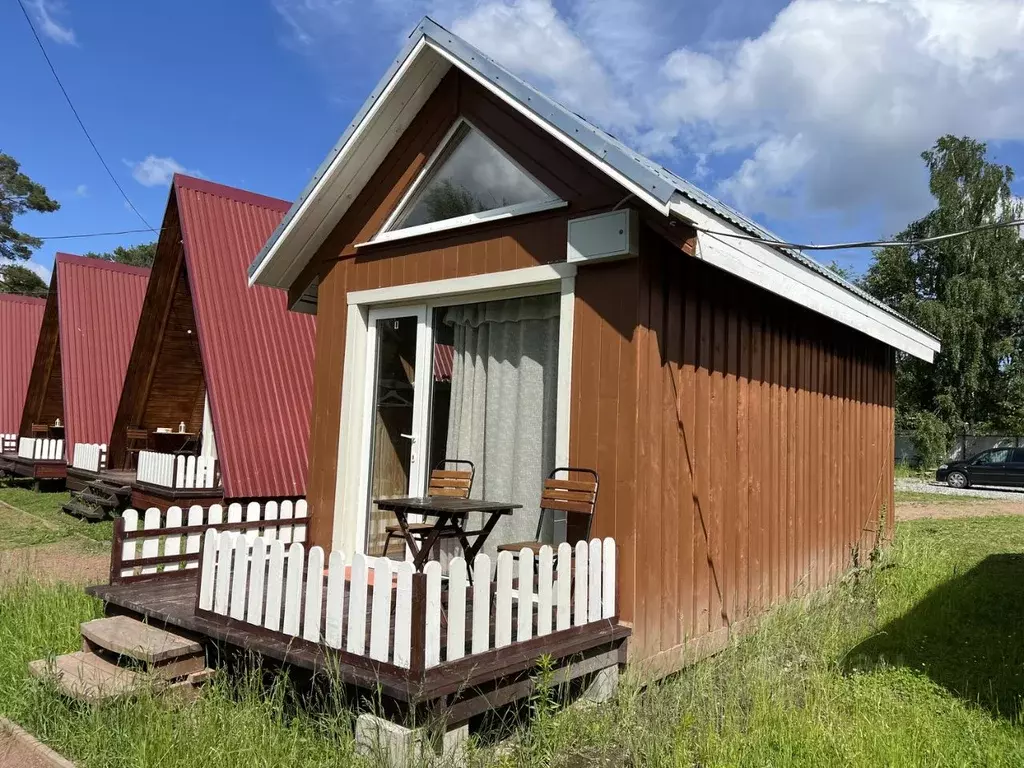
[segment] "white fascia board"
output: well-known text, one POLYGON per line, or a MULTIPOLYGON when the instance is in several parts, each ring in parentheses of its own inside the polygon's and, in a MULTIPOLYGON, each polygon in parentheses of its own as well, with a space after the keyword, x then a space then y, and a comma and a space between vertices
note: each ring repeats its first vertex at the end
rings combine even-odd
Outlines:
POLYGON ((321 177, 303 200, 249 279, 249 284, 287 289, 322 243, 427 100, 449 68, 448 63, 435 57, 423 38, 419 41, 388 83, 377 100, 336 153, 321 177))
MULTIPOLYGON (((932 362, 942 346, 937 339, 877 307, 769 246, 747 240, 715 237, 707 232, 697 230, 697 258, 794 302, 927 362, 932 362)), ((680 195, 669 204, 672 213, 682 219, 704 229, 725 234, 749 235, 680 195)))

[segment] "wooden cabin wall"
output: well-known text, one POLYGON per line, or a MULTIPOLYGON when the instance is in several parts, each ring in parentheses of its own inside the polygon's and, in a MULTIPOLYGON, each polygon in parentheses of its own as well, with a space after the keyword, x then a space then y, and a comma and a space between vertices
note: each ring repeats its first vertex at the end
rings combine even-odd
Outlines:
POLYGON ((630 660, 646 660, 656 675, 679 668, 686 660, 719 649, 742 624, 771 605, 829 583, 856 561, 866 562, 882 520, 885 538, 892 532, 894 444, 893 413, 893 352, 882 344, 687 256, 652 232, 644 230, 640 260, 579 270, 574 352, 571 461, 599 469, 602 482, 594 528, 598 535, 615 535, 621 549, 621 615, 634 623, 630 660))
POLYGON ((48 295, 25 402, 20 429, 21 436, 32 436, 31 425, 37 423, 53 424, 57 418, 64 419, 61 359, 56 285, 56 275, 54 275, 48 295))
POLYGON ((184 420, 189 431, 199 433, 202 427, 205 387, 195 319, 185 262, 177 203, 173 193, 162 227, 170 233, 160 238, 112 430, 108 451, 109 467, 124 467, 126 461, 125 432, 128 427, 143 427, 150 430, 160 427, 175 429, 184 420))
POLYGON ((566 261, 566 219, 597 209, 612 207, 623 198, 624 192, 542 135, 536 127, 511 113, 465 76, 454 71, 446 76, 317 254, 306 274, 294 285, 290 295, 293 301, 315 276, 319 278, 316 356, 307 497, 311 514, 309 534, 311 542, 330 547, 333 525, 348 292, 360 290, 508 270, 566 261), (567 208, 489 225, 479 226, 377 246, 353 248, 373 237, 459 115, 469 117, 476 126, 539 180, 570 204, 567 208))
POLYGON ((176 431, 180 422, 185 421, 187 432, 201 433, 206 389, 192 300, 186 270, 183 264, 178 278, 167 323, 156 353, 155 370, 139 421, 137 425, 152 431, 159 427, 166 427, 176 431))

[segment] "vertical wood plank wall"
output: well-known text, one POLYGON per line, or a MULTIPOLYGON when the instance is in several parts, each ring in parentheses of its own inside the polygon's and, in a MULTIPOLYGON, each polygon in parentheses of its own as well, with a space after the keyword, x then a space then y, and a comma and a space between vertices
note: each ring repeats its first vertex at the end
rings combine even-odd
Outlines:
POLYGON ((64 419, 63 406, 62 373, 57 300, 56 275, 54 275, 47 298, 39 339, 37 344, 20 427, 20 435, 31 436, 31 424, 36 423, 54 424, 56 418, 64 419))
POLYGON ((602 481, 594 535, 614 535, 621 548, 621 601, 623 617, 634 622, 630 660, 648 660, 654 672, 667 672, 727 641, 729 629, 773 604, 825 585, 859 558, 866 563, 881 515, 890 534, 893 504, 893 356, 889 348, 684 255, 649 231, 644 231, 640 260, 581 269, 577 281, 577 307, 573 361, 572 462, 598 468, 602 481))

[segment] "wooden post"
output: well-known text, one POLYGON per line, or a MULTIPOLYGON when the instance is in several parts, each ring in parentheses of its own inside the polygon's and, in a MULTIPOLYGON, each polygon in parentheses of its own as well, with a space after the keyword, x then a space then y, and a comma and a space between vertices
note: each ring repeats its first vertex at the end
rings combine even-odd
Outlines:
POLYGON ((411 626, 410 639, 410 669, 415 675, 421 678, 425 670, 425 645, 427 602, 427 579, 426 575, 420 572, 415 572, 412 576, 411 626))
POLYGON ((114 520, 112 542, 112 549, 110 561, 110 566, 109 583, 113 585, 121 582, 122 563, 125 529, 124 519, 119 516, 114 520))

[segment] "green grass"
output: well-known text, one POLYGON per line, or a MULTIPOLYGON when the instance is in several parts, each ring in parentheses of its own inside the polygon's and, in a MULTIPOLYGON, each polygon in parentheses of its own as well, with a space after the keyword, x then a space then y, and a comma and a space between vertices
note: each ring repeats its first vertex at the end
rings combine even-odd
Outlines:
POLYGON ((71 538, 83 538, 98 542, 110 542, 112 535, 112 522, 108 521, 95 523, 84 521, 66 514, 60 508, 71 498, 67 492, 37 492, 10 481, 0 482, 0 502, 17 508, 25 515, 5 510, 0 503, 0 538, 0 549, 55 542, 71 538), (5 537, 5 523, 11 523, 14 527, 36 529, 5 537))
MULTIPOLYGON (((533 723, 515 736, 512 748, 478 750, 472 764, 519 766, 947 766, 1024 764, 1024 724, 1021 717, 1024 667, 1024 518, 1009 517, 900 523, 896 541, 875 570, 850 577, 820 597, 782 607, 771 614, 758 631, 717 656, 659 684, 643 688, 627 678, 614 702, 601 707, 556 712, 544 694, 533 699, 533 723)), ((222 675, 195 706, 174 708, 151 698, 92 707, 66 703, 45 687, 24 678, 25 661, 78 648, 77 622, 98 615, 100 606, 74 589, 42 587, 21 583, 0 592, 0 713, 11 717, 83 766, 195 766, 346 765, 352 763, 351 715, 332 703, 313 709, 297 705, 292 687, 280 679, 267 691, 252 674, 231 683, 222 675)))

